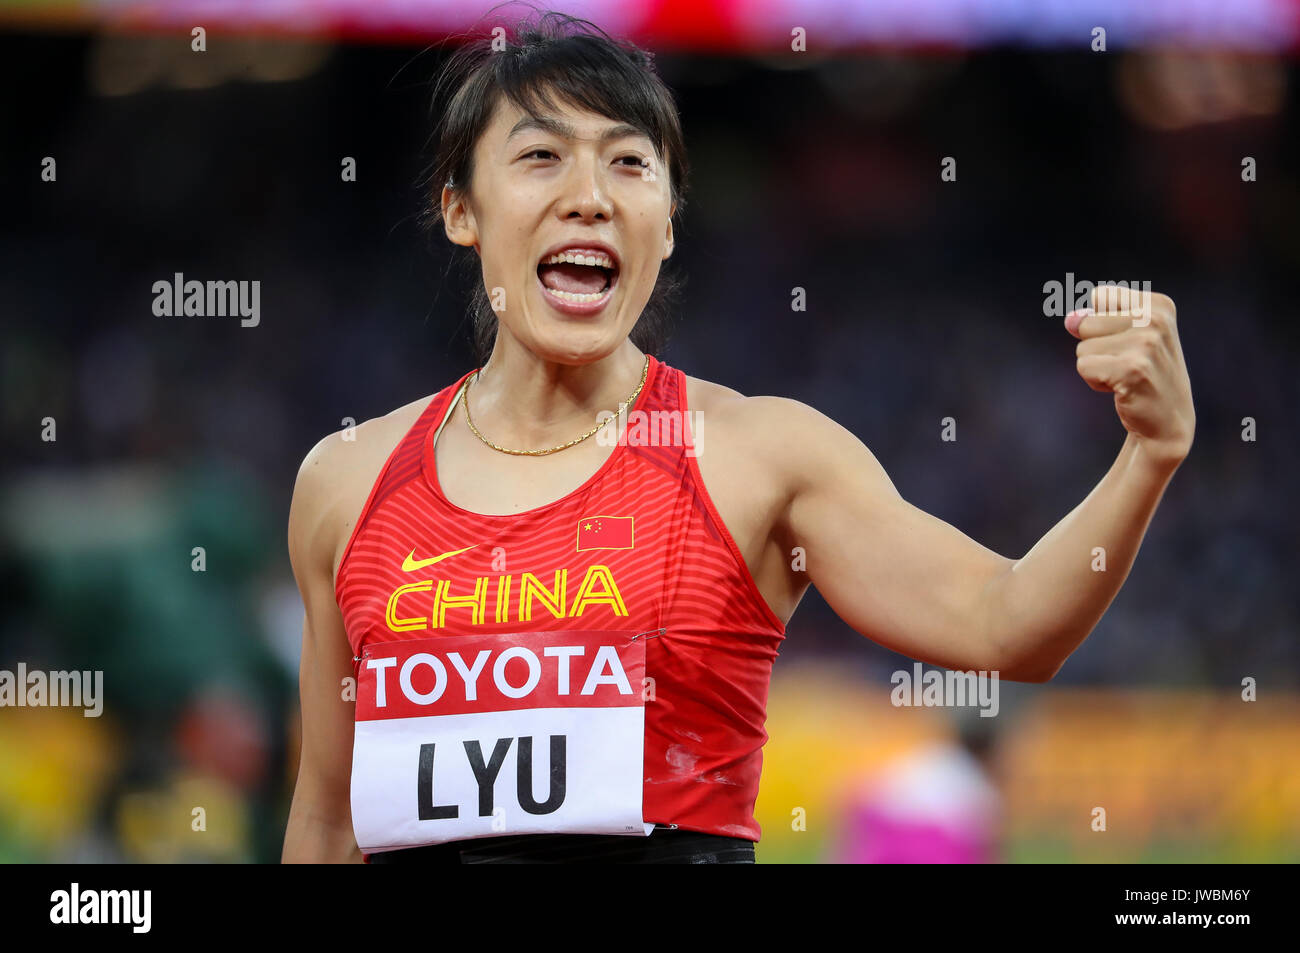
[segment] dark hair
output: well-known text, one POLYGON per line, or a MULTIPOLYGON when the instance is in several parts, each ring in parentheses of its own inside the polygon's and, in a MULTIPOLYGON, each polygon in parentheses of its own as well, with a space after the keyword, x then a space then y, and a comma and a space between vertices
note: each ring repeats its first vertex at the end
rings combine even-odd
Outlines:
MULTIPOLYGON (((440 194, 444 185, 463 190, 471 186, 473 150, 502 96, 534 117, 555 108, 556 100, 629 124, 646 135, 668 167, 672 200, 679 216, 684 206, 688 169, 683 134, 672 94, 656 73, 650 52, 612 38, 592 22, 560 13, 532 11, 537 19, 523 18, 510 27, 500 26, 461 47, 451 57, 435 82, 432 104, 436 118, 434 160, 421 188, 428 201, 421 223, 430 230, 442 220, 440 194)), ((664 263, 646 306, 631 333, 631 340, 645 353, 656 353, 666 342, 671 304, 680 290, 681 279, 664 263)), ((485 362, 495 342, 497 324, 473 250, 458 248, 472 282, 473 343, 478 361, 485 362)))

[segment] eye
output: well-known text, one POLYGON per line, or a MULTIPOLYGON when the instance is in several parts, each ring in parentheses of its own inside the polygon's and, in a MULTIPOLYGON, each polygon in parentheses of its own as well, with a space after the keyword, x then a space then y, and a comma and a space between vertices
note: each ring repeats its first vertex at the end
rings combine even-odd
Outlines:
POLYGON ((648 167, 649 160, 641 155, 629 154, 618 158, 615 162, 620 163, 628 162, 625 167, 632 168, 638 168, 648 167))
POLYGON ((522 158, 531 158, 538 155, 553 157, 557 157, 555 153, 549 149, 539 148, 526 153, 522 158))

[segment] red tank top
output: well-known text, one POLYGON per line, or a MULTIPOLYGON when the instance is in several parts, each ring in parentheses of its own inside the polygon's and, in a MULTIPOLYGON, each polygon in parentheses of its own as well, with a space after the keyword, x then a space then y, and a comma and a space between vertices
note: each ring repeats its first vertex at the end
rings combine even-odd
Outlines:
POLYGON ((643 820, 757 841, 761 830, 753 815, 760 777, 770 673, 786 630, 760 594, 737 547, 705 489, 691 442, 684 373, 650 357, 647 380, 629 415, 625 438, 589 480, 560 500, 513 515, 481 515, 457 507, 441 493, 433 444, 470 372, 435 396, 389 457, 364 506, 337 572, 336 595, 354 656, 377 643, 452 634, 619 628, 663 631, 645 642, 645 672, 654 682, 653 698, 645 703, 643 820), (435 613, 432 591, 402 598, 430 621, 422 631, 390 629, 387 610, 393 591, 418 579, 436 579, 437 594, 452 597, 435 613), (526 574, 567 587, 567 599, 521 598, 526 574), (582 600, 595 566, 601 593, 617 592, 618 599, 582 600), (481 544, 415 572, 403 570, 404 564, 464 549, 481 544), (684 439, 666 439, 669 417, 661 412, 674 411, 684 439), (504 572, 494 570, 494 550, 510 554, 504 572), (487 588, 478 611, 469 603, 487 588))

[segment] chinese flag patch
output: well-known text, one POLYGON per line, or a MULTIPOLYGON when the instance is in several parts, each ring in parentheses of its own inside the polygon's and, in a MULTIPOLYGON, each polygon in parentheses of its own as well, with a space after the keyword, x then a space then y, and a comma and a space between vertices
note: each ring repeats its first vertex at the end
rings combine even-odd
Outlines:
POLYGON ((577 534, 577 551, 600 549, 633 549, 633 517, 594 516, 579 520, 577 534))

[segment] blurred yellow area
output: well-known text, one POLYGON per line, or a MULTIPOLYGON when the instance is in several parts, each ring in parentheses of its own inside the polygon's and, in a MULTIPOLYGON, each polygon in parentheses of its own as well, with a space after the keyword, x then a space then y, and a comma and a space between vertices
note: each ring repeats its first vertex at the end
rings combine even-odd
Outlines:
POLYGON ((1012 838, 1024 840, 1062 840, 1075 860, 1110 861, 1146 859, 1154 849, 1219 860, 1294 861, 1300 846, 1300 698, 1289 696, 1245 703, 1232 689, 1220 695, 1196 691, 1119 691, 1042 691, 1033 707, 1021 713, 1008 746, 1006 797, 1012 838), (1104 810, 1105 830, 1093 830, 1096 809, 1104 810))
MULTIPOLYGON (((1229 691, 1090 690, 1050 686, 1025 687, 1023 703, 986 721, 998 733, 990 780, 1000 792, 1005 836, 999 854, 1012 861, 1107 862, 1294 862, 1300 859, 1300 696, 1284 695, 1247 703, 1229 691)), ((114 774, 125 758, 124 741, 108 717, 85 718, 79 709, 13 708, 0 712, 0 860, 72 858, 100 821, 121 859, 148 862, 242 862, 253 858, 252 806, 246 793, 209 774, 181 770, 135 786, 114 774)), ((954 742, 952 713, 938 708, 895 708, 887 691, 845 668, 812 664, 785 668, 772 680, 762 783, 755 812, 763 831, 757 854, 759 862, 815 862, 832 858, 847 836, 846 808, 901 758, 928 745, 954 742)))
POLYGON ((864 685, 861 679, 830 666, 808 665, 783 668, 779 678, 774 677, 769 697, 767 727, 769 740, 764 749, 763 774, 754 815, 763 830, 756 853, 760 862, 809 862, 819 860, 840 827, 837 800, 863 776, 923 743, 946 737, 948 731, 943 714, 933 709, 896 708, 889 703, 888 693, 864 685))
MULTIPOLYGON (((1300 697, 1289 695, 1253 702, 1241 701, 1236 692, 1085 690, 1048 686, 1037 689, 1022 708, 993 717, 999 738, 994 782, 1002 794, 1007 859, 1081 862, 1162 861, 1293 862, 1300 859, 1300 697), (1095 829, 1098 807, 1104 811, 1105 830, 1095 829)), ((832 667, 812 665, 782 671, 773 681, 769 704, 763 777, 755 812, 763 833, 757 852, 759 862, 810 862, 827 859, 846 825, 839 806, 851 790, 921 744, 953 738, 951 723, 943 709, 893 708, 886 691, 832 667)))
POLYGON ((0 711, 0 828, 6 831, 5 841, 21 843, 27 849, 46 857, 75 842, 89 825, 119 762, 121 744, 112 722, 108 716, 86 717, 80 707, 7 707, 0 711))
POLYGON ((251 859, 249 809, 241 792, 221 781, 194 774, 175 774, 156 787, 124 789, 114 801, 110 796, 126 755, 122 738, 108 716, 87 719, 78 708, 43 707, 39 708, 5 708, 0 714, 0 861, 80 859, 99 815, 107 807, 116 853, 94 859, 148 862, 207 861, 238 861, 251 859))
POLYGON ((122 799, 116 818, 118 839, 129 860, 150 863, 203 862, 237 862, 250 860, 248 808, 239 790, 217 779, 196 774, 182 774, 160 789, 133 792, 122 799))

